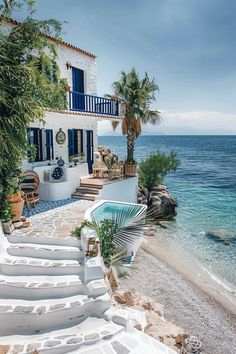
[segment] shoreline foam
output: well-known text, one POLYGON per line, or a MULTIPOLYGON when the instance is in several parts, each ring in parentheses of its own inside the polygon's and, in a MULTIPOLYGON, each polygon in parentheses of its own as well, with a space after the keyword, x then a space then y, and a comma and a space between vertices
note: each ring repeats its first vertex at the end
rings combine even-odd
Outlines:
POLYGON ((171 249, 172 245, 167 253, 164 246, 158 243, 157 237, 148 236, 136 256, 133 268, 129 277, 120 280, 121 289, 125 289, 134 292, 136 291, 151 298, 164 306, 164 316, 166 320, 184 329, 186 332, 196 336, 203 342, 204 349, 204 353, 209 354, 235 354, 236 342, 235 332, 236 330, 236 324, 235 317, 227 306, 223 307, 206 289, 199 286, 198 281, 196 286, 192 278, 192 274, 195 270, 195 279, 203 276, 203 269, 196 271, 197 268, 184 265, 181 261, 181 265, 177 271, 176 262, 172 254, 176 252, 176 248, 171 249), (154 251, 158 248, 158 252, 154 251))
POLYGON ((204 266, 195 258, 185 252, 172 240, 168 239, 167 242, 159 238, 158 233, 153 237, 146 237, 142 247, 143 250, 162 261, 184 277, 198 288, 199 288, 208 295, 213 298, 228 311, 232 314, 236 316, 236 289, 233 288, 233 285, 222 279, 204 266))

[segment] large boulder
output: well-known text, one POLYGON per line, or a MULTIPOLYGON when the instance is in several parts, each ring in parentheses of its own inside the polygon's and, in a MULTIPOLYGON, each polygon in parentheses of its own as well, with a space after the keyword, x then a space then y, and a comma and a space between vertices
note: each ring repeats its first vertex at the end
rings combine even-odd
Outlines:
POLYGON ((149 196, 149 192, 148 189, 140 185, 139 184, 138 190, 137 201, 139 204, 143 204, 147 205, 148 203, 149 196))
POLYGON ((156 219, 169 219, 177 215, 176 209, 177 205, 177 202, 173 199, 166 186, 162 185, 158 185, 153 188, 149 193, 147 189, 142 186, 139 186, 138 195, 138 203, 143 204, 147 204, 149 209, 153 213, 153 217, 156 219))
POLYGON ((167 188, 163 185, 159 185, 159 186, 154 187, 150 193, 149 200, 149 207, 153 212, 155 216, 155 218, 162 219, 170 218, 176 216, 176 211, 177 203, 172 197, 167 188))

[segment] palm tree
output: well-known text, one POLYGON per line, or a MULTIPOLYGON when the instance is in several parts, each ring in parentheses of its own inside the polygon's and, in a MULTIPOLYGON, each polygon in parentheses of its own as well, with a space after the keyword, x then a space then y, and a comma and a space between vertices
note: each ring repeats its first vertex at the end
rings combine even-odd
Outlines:
MULTIPOLYGON (((150 123, 154 125, 161 121, 161 116, 159 111, 150 109, 150 105, 156 100, 154 93, 160 89, 153 78, 151 81, 146 72, 144 78, 140 79, 137 71, 133 68, 129 73, 121 72, 121 80, 113 83, 113 86, 115 94, 119 99, 124 110, 124 116, 122 120, 122 132, 127 138, 127 159, 133 161, 135 141, 141 132, 141 125, 144 124, 150 123)), ((118 123, 113 122, 113 128, 115 129, 118 123)))

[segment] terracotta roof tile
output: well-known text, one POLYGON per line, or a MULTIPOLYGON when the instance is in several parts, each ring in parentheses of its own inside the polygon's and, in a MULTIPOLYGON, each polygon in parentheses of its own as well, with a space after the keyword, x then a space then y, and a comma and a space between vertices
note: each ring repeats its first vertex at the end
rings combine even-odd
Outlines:
MULTIPOLYGON (((96 58, 96 55, 82 49, 74 45, 57 38, 52 36, 48 35, 42 33, 43 37, 44 37, 52 41, 65 46, 72 49, 77 51, 83 54, 93 58, 96 58)), ((22 23, 10 18, 4 18, 3 21, 11 23, 15 25, 19 25, 22 23)))

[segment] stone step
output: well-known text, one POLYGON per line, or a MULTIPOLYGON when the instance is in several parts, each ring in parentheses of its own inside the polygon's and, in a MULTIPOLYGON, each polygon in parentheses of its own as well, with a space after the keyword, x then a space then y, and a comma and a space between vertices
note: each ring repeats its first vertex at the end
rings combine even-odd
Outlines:
POLYGON ((93 182, 89 183, 91 182, 85 182, 81 181, 80 183, 80 187, 90 188, 91 186, 91 188, 102 189, 103 187, 103 185, 101 184, 97 184, 93 182))
POLYGON ((53 276, 64 275, 80 275, 83 281, 87 282, 103 278, 103 270, 100 257, 99 256, 86 259, 86 266, 82 263, 78 261, 72 260, 60 260, 56 261, 51 259, 45 259, 25 257, 19 257, 21 258, 11 256, 0 259, 0 274, 16 276, 23 275, 31 276, 32 275, 49 275, 53 276))
POLYGON ((63 259, 74 260, 83 259, 83 254, 82 250, 77 247, 68 247, 62 246, 46 245, 48 246, 38 244, 38 245, 23 243, 18 244, 11 244, 7 249, 7 253, 14 256, 26 257, 43 258, 49 258, 55 260, 59 260, 63 259))
MULTIPOLYGON (((33 300, 47 298, 53 298, 73 296, 77 294, 88 294, 92 296, 97 296, 97 294, 101 295, 105 293, 106 289, 102 292, 102 288, 103 284, 100 282, 100 289, 96 290, 96 283, 91 289, 86 286, 81 280, 79 276, 75 275, 53 276, 6 276, 0 275, 0 298, 18 299, 17 298, 28 300, 33 300)), ((97 280, 97 282, 103 281, 103 279, 97 280)))
POLYGON ((87 193, 82 193, 84 194, 80 193, 78 195, 75 191, 75 193, 73 193, 71 197, 77 199, 81 199, 86 200, 95 201, 96 197, 96 195, 87 193))
POLYGON ((84 271, 84 266, 77 261, 73 260, 61 260, 57 261, 49 259, 38 259, 26 257, 17 258, 17 257, 10 256, 0 259, 0 273, 4 275, 56 275, 82 275, 84 271))
POLYGON ((81 243, 81 239, 72 236, 62 237, 51 237, 45 236, 43 232, 42 233, 29 236, 25 236, 25 235, 19 232, 17 233, 14 231, 11 235, 7 235, 8 242, 12 244, 20 243, 24 243, 38 245, 57 246, 72 247, 76 247, 80 248, 81 243))
POLYGON ((86 264, 84 276, 86 282, 88 282, 92 280, 103 279, 103 265, 102 265, 100 256, 96 256, 98 257, 87 257, 86 260, 86 264))
MULTIPOLYGON (((89 350, 90 347, 94 347, 97 349, 97 353, 101 353, 98 348, 105 345, 118 335, 123 332, 124 328, 121 326, 108 322, 101 318, 89 317, 84 322, 72 327, 52 331, 45 334, 35 334, 30 336, 16 335, 9 335, 0 338, 0 349, 3 353, 10 354, 31 354, 35 349, 41 354, 50 354, 79 353, 83 350, 89 350)), ((108 353, 111 354, 112 350, 108 353)))
POLYGON ((0 299, 2 298, 32 300, 47 298, 56 298, 73 296, 77 294, 86 295, 93 297, 104 295, 107 291, 106 282, 102 279, 92 280, 85 284, 81 281, 80 277, 71 275, 67 276, 31 276, 26 278, 25 276, 6 276, 0 275, 0 299))
POLYGON ((94 299, 85 295, 79 295, 71 297, 56 299, 48 299, 32 301, 12 299, 0 299, 0 336, 16 334, 32 335, 33 334, 45 332, 58 328, 66 327, 75 325, 85 320, 89 316, 101 317, 106 310, 110 308, 111 299, 109 295, 105 294, 94 299))
POLYGON ((93 297, 101 296, 107 292, 107 287, 106 283, 104 279, 98 279, 96 280, 92 280, 87 283, 87 290, 89 295, 93 297))
POLYGON ((84 193, 95 194, 99 194, 99 188, 91 187, 77 187, 76 190, 77 193, 75 194, 80 193, 84 193))

